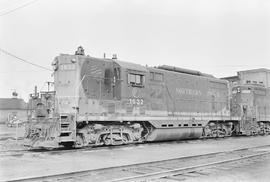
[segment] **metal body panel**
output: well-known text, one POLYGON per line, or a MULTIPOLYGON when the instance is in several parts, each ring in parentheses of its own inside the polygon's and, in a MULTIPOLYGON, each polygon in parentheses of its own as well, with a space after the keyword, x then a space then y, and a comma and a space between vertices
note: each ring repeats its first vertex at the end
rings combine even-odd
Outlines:
MULTIPOLYGON (((169 121, 192 121, 193 119, 196 121, 208 121, 206 122, 213 121, 220 121, 221 118, 219 117, 202 117, 204 118, 198 117, 167 117, 149 116, 144 116, 146 117, 140 116, 119 116, 111 115, 113 116, 97 115, 80 115, 77 117, 77 121, 79 122, 88 121, 120 121, 118 122, 127 121, 169 121)), ((222 119, 225 121, 228 121, 232 119, 233 118, 227 117, 222 119)), ((237 120, 238 118, 236 117, 232 120, 237 120)))
POLYGON ((101 59, 83 56, 63 55, 56 58, 60 65, 69 63, 75 59, 76 71, 68 71, 55 74, 56 88, 56 97, 58 100, 58 110, 62 113, 75 113, 78 107, 77 115, 81 118, 84 116, 109 116, 116 119, 126 117, 133 118, 131 117, 140 118, 161 116, 168 117, 189 117, 190 120, 195 117, 201 120, 206 120, 211 118, 219 120, 228 119, 229 115, 228 89, 228 85, 226 81, 208 77, 191 75, 153 68, 145 67, 135 64, 115 60, 101 59), (145 80, 141 87, 129 85, 127 76, 129 73, 143 75, 145 80), (160 81, 151 80, 151 72, 162 74, 164 79, 160 81), (115 74, 115 69, 118 69, 119 73, 115 74), (69 82, 63 85, 63 80, 69 82), (114 78, 118 75, 118 79, 114 78))
MULTIPOLYGON (((64 56, 62 60, 67 61, 75 59, 76 69, 76 74, 71 77, 75 80, 69 82, 75 83, 65 90, 73 90, 73 92, 69 91, 66 92, 71 98, 65 100, 70 103, 74 103, 71 110, 64 110, 63 103, 58 106, 67 113, 76 112, 76 122, 86 122, 90 123, 105 122, 148 122, 155 128, 149 140, 174 140, 201 136, 202 127, 206 126, 209 121, 223 121, 230 120, 230 109, 228 97, 228 82, 201 74, 195 75, 155 68, 141 66, 141 65, 111 59, 101 59, 84 56, 72 56, 68 57, 64 56), (130 84, 131 75, 141 80, 135 80, 141 84, 130 84)), ((70 78, 69 74, 65 79, 70 78)))
POLYGON ((244 117, 252 119, 256 121, 270 121, 270 88, 262 87, 264 86, 252 85, 236 85, 232 90, 232 113, 231 111, 232 116, 237 116, 242 118, 244 117))
POLYGON ((255 88, 254 93, 254 105, 256 108, 256 117, 258 121, 266 121, 270 122, 270 88, 255 88))
POLYGON ((228 84, 227 82, 219 79, 200 76, 196 76, 192 75, 174 72, 166 71, 155 69, 150 69, 150 72, 161 73, 164 75, 164 81, 162 82, 153 81, 149 80, 149 86, 151 110, 166 110, 170 115, 174 115, 180 112, 193 113, 211 113, 211 115, 218 115, 221 117, 229 115, 228 84))
POLYGON ((74 113, 77 111, 73 109, 78 106, 78 99, 79 95, 78 90, 78 86, 80 81, 79 78, 79 70, 78 72, 79 65, 78 60, 80 56, 78 56, 72 55, 74 56, 66 55, 61 55, 57 57, 56 57, 53 64, 55 65, 54 72, 54 88, 56 92, 55 95, 56 112, 59 113, 74 113))

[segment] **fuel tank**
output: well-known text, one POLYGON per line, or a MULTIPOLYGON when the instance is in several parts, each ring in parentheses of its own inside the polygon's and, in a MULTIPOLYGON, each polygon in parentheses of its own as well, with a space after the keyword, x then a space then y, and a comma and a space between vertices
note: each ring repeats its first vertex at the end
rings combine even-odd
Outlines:
POLYGON ((196 138, 200 138, 202 135, 202 128, 200 127, 188 127, 184 128, 184 127, 182 128, 160 128, 152 130, 152 131, 148 136, 146 139, 146 141, 161 141, 176 140, 189 139, 196 138))

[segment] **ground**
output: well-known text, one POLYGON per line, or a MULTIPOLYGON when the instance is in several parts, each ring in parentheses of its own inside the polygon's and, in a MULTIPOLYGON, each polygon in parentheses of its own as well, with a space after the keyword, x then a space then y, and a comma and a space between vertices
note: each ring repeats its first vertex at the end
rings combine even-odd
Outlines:
POLYGON ((214 181, 223 182, 268 182, 270 178, 270 172, 269 174, 270 166, 270 156, 268 156, 262 161, 258 161, 255 163, 245 164, 241 165, 235 165, 238 167, 233 167, 228 169, 224 168, 220 169, 216 169, 212 170, 213 169, 203 171, 201 172, 206 172, 207 175, 203 175, 198 177, 192 178, 186 180, 184 181, 201 182, 210 182, 214 181))
MULTIPOLYGON (((19 179, 27 176, 32 177, 41 175, 52 174, 84 170, 95 169, 139 163, 183 157, 222 151, 226 151, 250 147, 254 147, 264 145, 270 145, 270 136, 242 137, 220 139, 200 140, 194 140, 154 144, 135 145, 113 148, 109 147, 85 150, 56 152, 40 152, 6 153, 5 150, 24 149, 21 138, 24 134, 24 128, 22 127, 17 129, 17 134, 18 140, 16 143, 16 128, 8 128, 2 124, 0 127, 0 136, 1 154, 0 163, 0 181, 5 181, 15 179, 19 179)), ((270 178, 270 161, 269 158, 251 166, 240 168, 214 173, 205 177, 193 178, 190 181, 268 181, 270 178)))
POLYGON ((6 150, 23 149, 26 147, 22 146, 22 140, 24 136, 25 131, 25 127, 24 126, 16 127, 8 127, 4 124, 0 124, 0 151, 6 150))

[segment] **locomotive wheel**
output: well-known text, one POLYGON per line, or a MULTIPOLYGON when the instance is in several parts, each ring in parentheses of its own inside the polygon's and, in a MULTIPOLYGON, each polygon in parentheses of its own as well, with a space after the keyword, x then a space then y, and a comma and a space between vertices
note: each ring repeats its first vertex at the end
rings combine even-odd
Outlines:
POLYGON ((126 134, 123 134, 122 137, 123 144, 127 144, 129 142, 128 138, 126 134))
POLYGON ((111 145, 111 140, 108 136, 110 135, 108 134, 103 137, 104 145, 111 145))
POLYGON ((212 132, 212 137, 217 138, 218 136, 218 132, 219 131, 215 130, 213 131, 212 132))
POLYGON ((218 130, 218 137, 220 137, 221 138, 226 136, 226 130, 224 129, 220 129, 222 130, 218 130))
POLYGON ((129 140, 126 134, 122 134, 122 137, 120 137, 120 134, 119 133, 115 133, 112 135, 119 135, 119 139, 120 138, 122 139, 117 140, 114 138, 110 138, 112 137, 114 137, 109 134, 107 134, 102 137, 101 137, 104 144, 105 145, 121 145, 126 144, 130 141, 129 140))

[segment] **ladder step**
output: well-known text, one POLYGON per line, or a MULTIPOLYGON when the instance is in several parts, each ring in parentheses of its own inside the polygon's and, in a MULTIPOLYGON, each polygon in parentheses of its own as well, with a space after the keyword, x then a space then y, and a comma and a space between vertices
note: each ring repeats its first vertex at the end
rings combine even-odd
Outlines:
POLYGON ((63 136, 61 137, 60 138, 60 142, 70 142, 71 140, 71 142, 75 140, 70 136, 63 136))
POLYGON ((61 122, 61 124, 70 124, 70 122, 61 122))
POLYGON ((61 133, 72 133, 72 131, 68 130, 61 130, 61 133))

